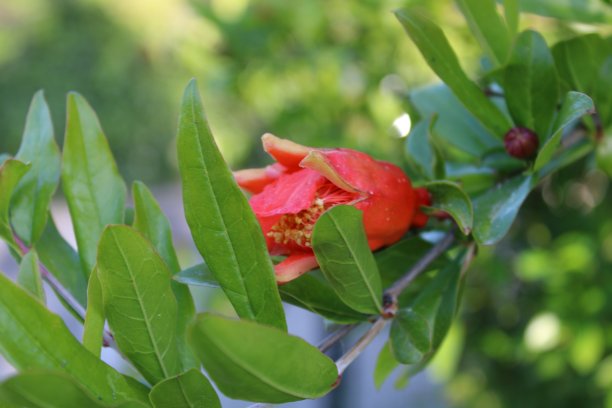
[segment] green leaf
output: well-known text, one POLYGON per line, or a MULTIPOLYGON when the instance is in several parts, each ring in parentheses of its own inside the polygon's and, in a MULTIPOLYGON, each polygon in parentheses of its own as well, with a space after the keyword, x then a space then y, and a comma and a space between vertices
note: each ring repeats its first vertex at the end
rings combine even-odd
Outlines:
POLYGON ((244 195, 237 185, 215 142, 202 109, 202 105, 195 80, 192 80, 185 90, 179 123, 178 140, 178 158, 182 182, 185 213, 195 244, 219 282, 240 317, 286 329, 285 317, 275 279, 273 267, 268 254, 262 231, 244 195))
POLYGON ((98 253, 98 274, 102 288, 106 316, 119 348, 152 385, 179 373, 179 362, 176 338, 177 306, 170 284, 171 275, 166 265, 150 243, 137 231, 129 226, 108 226, 101 236, 98 253))
POLYGON ((421 174, 427 179, 432 179, 436 178, 437 170, 442 163, 433 143, 433 129, 436 123, 437 115, 433 115, 430 119, 418 122, 412 129, 409 135, 406 145, 407 158, 410 162, 414 163, 421 174))
POLYGON ((599 70, 605 59, 612 51, 609 44, 601 37, 597 34, 593 33, 576 37, 557 43, 552 49, 552 51, 560 78, 573 90, 582 92, 591 95, 600 87, 599 83, 597 82, 599 70))
POLYGON ((40 300, 44 304, 46 300, 45 293, 43 287, 41 275, 38 262, 38 256, 34 250, 30 250, 22 259, 20 265, 17 280, 20 285, 36 298, 40 300))
POLYGON ((541 140, 545 140, 548 134, 552 119, 554 115, 559 97, 559 83, 553 57, 543 37, 535 31, 525 31, 519 35, 514 46, 508 67, 505 70, 504 90, 509 111, 517 124, 534 130, 541 140))
POLYGON ((604 129, 612 125, 612 55, 610 55, 602 65, 598 73, 597 83, 600 85, 594 91, 593 98, 604 129))
POLYGON ((436 181, 425 184, 425 187, 432 196, 432 202, 431 207, 437 210, 444 211, 451 215, 464 234, 467 235, 471 232, 473 223, 473 212, 471 200, 458 184, 447 181, 436 181))
POLYGON ((151 402, 155 408, 221 408, 221 404, 217 394, 208 380, 199 370, 192 369, 182 374, 165 380, 154 386, 151 391, 150 396, 151 402))
POLYGON ((217 288, 221 287, 216 278, 205 263, 200 263, 181 271, 172 278, 176 281, 187 285, 204 286, 217 288))
POLYGON ((349 306, 359 312, 369 314, 378 314, 382 309, 382 289, 381 280, 375 260, 369 248, 363 225, 363 213, 354 207, 338 205, 327 211, 317 220, 313 232, 312 243, 313 249, 322 272, 340 298, 349 306))
POLYGON ((111 152, 95 112, 82 96, 70 92, 67 99, 67 118, 62 167, 62 184, 72 219, 83 270, 88 277, 95 264, 97 244, 105 225, 122 223, 125 203, 126 190, 124 182, 119 174, 111 152))
POLYGON ((21 373, 0 384, 0 405, 13 404, 21 408, 51 408, 84 407, 101 408, 108 407, 108 405, 100 403, 88 392, 70 377, 60 373, 51 371, 42 371, 40 372, 29 372, 21 373))
POLYGON ((26 292, 0 273, 0 353, 18 370, 22 371, 36 369, 61 371, 78 380, 97 400, 107 403, 131 400, 147 401, 147 391, 144 386, 131 378, 122 375, 87 351, 72 335, 60 317, 47 310, 43 304, 37 301, 26 292))
POLYGON ((461 67, 455 54, 441 29, 428 19, 417 12, 410 10, 401 10, 395 12, 397 18, 420 51, 431 68, 449 87, 466 108, 489 130, 497 137, 501 139, 508 129, 512 127, 511 123, 497 107, 488 99, 477 85, 469 79, 461 67))
POLYGON ((375 386, 379 391, 386 379, 387 379, 399 365, 398 361, 395 358, 391 349, 391 343, 387 342, 383 347, 380 352, 378 356, 373 375, 374 375, 375 386))
POLYGON ((105 321, 104 305, 102 289, 98 274, 97 268, 95 268, 90 275, 87 292, 87 306, 83 332, 83 338, 82 342, 84 347, 97 357, 100 357, 101 349, 103 345, 103 336, 105 321))
MULTIPOLYGON (((417 236, 412 236, 402 240, 391 246, 375 253, 375 257, 382 279, 383 287, 387 287, 400 278, 431 249, 432 245, 417 236)), ((433 270, 438 269, 446 264, 447 260, 443 255, 431 263, 428 270, 433 270)))
POLYGON ((189 336, 192 346, 202 361, 205 368, 220 390, 229 398, 271 403, 281 403, 321 397, 332 390, 337 379, 338 373, 334 362, 317 349, 300 338, 288 334, 276 328, 244 320, 233 320, 209 314, 203 314, 198 316, 189 336))
POLYGON ((583 0, 579 1, 571 0, 520 0, 521 11, 572 22, 593 23, 608 23, 612 22, 612 11, 609 5, 604 4, 601 0, 583 0))
MULTIPOLYGON (((440 84, 422 88, 408 94, 409 102, 416 110, 419 115, 424 118, 431 118, 435 115, 437 120, 432 124, 434 133, 447 144, 478 158, 486 151, 496 147, 503 148, 500 140, 487 131, 469 112, 446 85, 440 84)), ((408 139, 410 142, 411 134, 408 139)))
POLYGON ((431 348, 430 339, 430 328, 426 319, 421 315, 410 309, 400 310, 395 317, 392 324, 390 333, 391 349, 397 361, 403 364, 413 364, 418 363, 431 348))
POLYGON ((60 155, 59 148, 54 138, 54 133, 50 113, 42 91, 38 91, 34 96, 28 113, 22 141, 16 158, 22 161, 31 163, 31 168, 16 187, 11 204, 11 222, 17 234, 27 246, 31 246, 42 234, 46 224, 50 202, 59 182, 60 170, 60 155))
POLYGON ((64 239, 60 234, 57 229, 51 214, 49 214, 47 223, 42 235, 35 245, 39 258, 48 271, 56 277, 63 287, 67 289, 84 308, 87 303, 87 278, 85 273, 81 266, 78 254, 75 251, 64 239))
MULTIPOLYGON (((149 239, 169 268, 172 275, 176 274, 181 270, 172 241, 172 233, 170 223, 161 210, 152 193, 143 183, 135 182, 133 186, 134 212, 134 221, 133 226, 149 239)), ((177 303, 177 336, 179 351, 184 369, 197 367, 198 365, 188 346, 185 338, 187 326, 195 315, 195 305, 188 287, 173 280, 171 284, 177 303)))
POLYGON ((531 175, 521 175, 511 179, 500 185, 489 190, 485 193, 474 200, 474 228, 473 233, 474 237, 479 244, 486 245, 493 245, 504 237, 510 228, 522 204, 529 193, 535 182, 531 175))
POLYGON ((511 39, 505 23, 497 12, 495 0, 457 0, 457 3, 467 22, 472 32, 484 50, 496 65, 500 65, 506 62, 511 44, 511 39))
POLYGON ((327 281, 321 277, 317 271, 312 271, 299 278, 282 285, 279 289, 281 296, 284 301, 299 307, 309 310, 335 322, 346 324, 354 323, 367 320, 369 315, 359 313, 348 307, 336 293, 327 281))
POLYGON ((542 147, 539 152, 534 165, 534 171, 538 171, 551 160, 558 147, 565 128, 573 122, 584 115, 593 111, 594 107, 592 99, 586 95, 578 92, 569 92, 566 96, 560 111, 553 126, 553 134, 542 147))
POLYGON ((509 34, 511 40, 515 37, 518 32, 519 23, 520 15, 520 9, 519 4, 521 0, 503 0, 504 10, 504 15, 509 34))
POLYGON ((10 247, 18 253, 20 252, 19 247, 15 241, 9 219, 9 210, 11 198, 17 185, 29 169, 30 165, 14 159, 7 159, 0 167, 0 238, 4 239, 10 247))

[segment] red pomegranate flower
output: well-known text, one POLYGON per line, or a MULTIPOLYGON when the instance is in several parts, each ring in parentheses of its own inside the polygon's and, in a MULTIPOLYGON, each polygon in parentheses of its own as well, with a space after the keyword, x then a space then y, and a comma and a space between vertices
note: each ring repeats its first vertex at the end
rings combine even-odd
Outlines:
POLYGON ((351 205, 363 211, 364 226, 370 248, 374 250, 398 241, 410 227, 422 227, 427 221, 427 216, 419 211, 419 205, 429 205, 429 194, 423 189, 413 189, 408 178, 399 167, 387 162, 375 160, 364 153, 348 149, 323 149, 306 147, 267 133, 262 138, 264 150, 275 159, 276 163, 261 169, 248 169, 235 172, 236 181, 244 189, 252 193, 250 204, 263 230, 270 254, 288 256, 274 268, 278 284, 289 282, 318 265, 311 247, 311 238, 314 225, 320 215, 331 207, 342 204, 351 205))

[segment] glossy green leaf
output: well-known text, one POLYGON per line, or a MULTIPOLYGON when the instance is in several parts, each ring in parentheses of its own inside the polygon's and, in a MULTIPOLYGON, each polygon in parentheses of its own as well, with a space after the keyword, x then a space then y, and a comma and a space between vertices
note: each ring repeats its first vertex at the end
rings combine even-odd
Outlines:
POLYGON ((549 133, 549 129, 554 115, 559 97, 559 82, 557 76, 554 59, 543 37, 535 31, 525 31, 519 35, 515 43, 510 60, 509 65, 505 70, 504 91, 508 108, 517 124, 534 130, 541 140, 545 140, 549 133))
POLYGON ((522 175, 513 178, 497 186, 473 200, 474 208, 474 226, 473 235, 477 242, 484 245, 490 245, 494 244, 503 238, 510 228, 522 204, 533 186, 534 181, 531 175, 526 176, 522 175))
POLYGON ((51 371, 41 371, 39 372, 25 372, 12 377, 0 384, 0 406, 6 406, 3 404, 12 404, 21 408, 55 408, 78 407, 104 408, 109 406, 98 401, 81 386, 67 375, 51 371))
POLYGON ((276 328, 245 320, 233 320, 209 314, 203 314, 198 316, 189 336, 192 346, 202 361, 205 368, 219 389, 230 398, 272 403, 281 403, 321 397, 332 390, 337 379, 338 375, 335 363, 317 349, 300 338, 288 334, 276 328))
POLYGON ((221 404, 217 394, 208 380, 199 370, 192 369, 182 374, 165 380, 154 386, 151 391, 150 396, 151 402, 155 408, 221 408, 221 404))
POLYGON ((44 304, 46 299, 43 287, 41 275, 38 262, 38 256, 34 250, 30 250, 22 259, 20 264, 17 282, 32 295, 44 304))
POLYGON ((54 138, 54 133, 50 113, 42 91, 38 91, 34 96, 29 109, 22 141, 16 158, 22 161, 31 163, 31 168, 16 187, 11 204, 11 222, 16 233, 26 245, 31 246, 42 234, 46 224, 50 202, 59 182, 60 170, 60 155, 59 148, 54 138))
POLYGON ((403 364, 413 364, 418 363, 431 348, 430 339, 430 328, 426 319, 421 315, 410 309, 405 309, 398 312, 393 321, 391 328, 390 335, 391 349, 397 361, 403 364))
POLYGON ((569 86, 571 90, 578 91, 591 95, 599 88, 598 77, 598 72, 606 57, 612 53, 611 46, 602 37, 595 33, 591 33, 559 42, 552 48, 552 51, 560 78, 569 86))
POLYGON ((87 277, 81 266, 78 254, 75 251, 65 240, 58 231, 51 215, 49 215, 48 220, 42 235, 35 245, 40 260, 47 270, 56 277, 63 287, 67 289, 84 308, 87 303, 87 277))
POLYGON ((387 379, 399 365, 398 361, 395 358, 392 351, 390 342, 387 342, 383 347, 379 353, 373 374, 375 386, 379 391, 386 379, 387 379))
POLYGON ((442 30, 431 21, 414 10, 401 10, 395 12, 397 18, 420 51, 431 68, 449 87, 461 102, 483 125, 497 137, 501 138, 512 125, 510 121, 504 115, 484 94, 477 84, 470 80, 462 69, 456 56, 442 30))
POLYGON ((70 93, 67 99, 67 118, 61 177, 63 189, 72 219, 83 270, 88 277, 95 264, 97 245, 102 231, 107 224, 117 224, 122 222, 125 203, 126 189, 96 115, 92 108, 80 94, 70 93))
POLYGON ((505 23, 497 11, 495 0, 457 0, 457 3, 467 22, 473 34, 495 64, 500 65, 504 63, 507 59, 511 44, 511 38, 505 23))
POLYGON ((431 119, 419 121, 412 129, 407 140, 406 147, 407 159, 415 165, 421 175, 425 178, 430 180, 436 178, 436 170, 440 161, 433 144, 433 130, 437 116, 433 116, 431 119))
POLYGON ((103 335, 105 322, 104 303, 102 289, 98 274, 97 268, 95 268, 90 275, 87 292, 87 308, 84 323, 82 343, 84 347, 97 357, 100 357, 101 350, 103 345, 103 335))
POLYGON ((521 0, 520 5, 522 11, 572 22, 593 23, 612 23, 612 11, 609 5, 604 4, 604 1, 598 0, 582 0, 578 1, 572 0, 521 0))
POLYGON ((468 235, 471 232, 473 224, 473 210, 471 200, 458 184, 447 181, 436 181, 425 184, 425 187, 432 196, 432 202, 431 207, 437 210, 443 211, 451 215, 464 234, 468 235))
POLYGON ((469 112, 445 84, 428 86, 411 92, 408 96, 410 103, 422 118, 430 118, 436 115, 436 119, 433 130, 440 139, 456 148, 478 158, 485 152, 496 147, 503 147, 500 140, 487 131, 469 112))
POLYGON ((205 263, 200 263, 181 271, 172 278, 176 281, 187 285, 204 286, 219 288, 221 287, 216 278, 205 263))
POLYGON ((553 134, 540 149, 534 165, 534 170, 538 171, 551 160, 557 149, 563 134, 565 128, 580 117, 593 111, 594 107, 592 99, 587 95, 577 92, 569 92, 566 96, 560 111, 553 126, 553 134))
MULTIPOLYGON (((133 186, 134 214, 133 226, 149 239, 169 268, 172 275, 176 274, 181 270, 172 240, 172 233, 170 224, 151 192, 143 183, 135 182, 133 186)), ((177 301, 177 337, 179 352, 184 369, 197 367, 198 365, 186 342, 185 335, 187 327, 195 315, 195 309, 194 302, 188 287, 173 280, 171 284, 173 292, 177 301)))
POLYGON ((22 289, 9 280, 4 274, 0 273, 0 353, 17 369, 21 371, 37 369, 60 371, 76 379, 98 400, 108 404, 128 400, 147 401, 147 391, 144 386, 131 378, 122 375, 89 352, 75 339, 59 316, 52 313, 22 289))
POLYGON ((148 240, 132 227, 118 225, 106 227, 100 240, 97 265, 104 301, 105 314, 120 349, 152 385, 179 373, 180 367, 176 337, 177 307, 176 300, 171 289, 171 275, 166 265, 148 240))
POLYGON ((504 15, 509 34, 511 40, 515 37, 518 32, 519 23, 520 15, 520 0, 503 0, 504 11, 504 15))
POLYGON ((178 140, 178 157, 182 183, 185 214, 195 244, 219 282, 240 317, 285 329, 286 323, 272 264, 268 255, 262 231, 244 195, 237 185, 215 142, 203 112, 202 106, 195 79, 187 87, 184 94, 179 123, 178 140))
MULTIPOLYGON (((381 275, 383 287, 387 287, 400 278, 417 262, 431 249, 432 245, 426 241, 417 236, 411 236, 375 253, 375 258, 381 275)), ((441 256, 432 262, 428 269, 431 270, 438 269, 447 263, 445 256, 441 256)))
POLYGON ((20 250, 14 238, 9 218, 9 212, 10 202, 16 187, 19 182, 29 170, 30 166, 18 160, 12 159, 7 159, 0 167, 0 238, 4 239, 11 248, 18 252, 20 250))
POLYGON ((363 213, 352 206, 336 206, 324 213, 317 221, 313 231, 312 244, 317 260, 324 275, 338 295, 347 305, 359 312, 369 314, 378 314, 382 309, 382 284, 376 263, 369 248, 363 225, 363 213))
POLYGON ((346 324, 363 321, 368 319, 369 315, 359 313, 348 307, 336 293, 327 281, 316 271, 312 271, 300 277, 279 287, 282 299, 286 302, 313 312, 335 322, 346 324))

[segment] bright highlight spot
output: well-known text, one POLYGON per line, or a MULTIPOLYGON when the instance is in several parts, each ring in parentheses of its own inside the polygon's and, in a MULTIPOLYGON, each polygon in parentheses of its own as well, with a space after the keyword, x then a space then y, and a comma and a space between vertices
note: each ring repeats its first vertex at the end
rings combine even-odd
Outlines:
POLYGON ((411 129, 411 119, 409 115, 404 113, 395 119, 392 126, 396 130, 399 137, 407 137, 411 129))
POLYGON ((531 320, 526 329, 524 336, 525 343, 528 349, 533 352, 542 352, 550 349, 556 346, 559 341, 561 328, 559 320, 557 316, 551 313, 542 313, 531 320))

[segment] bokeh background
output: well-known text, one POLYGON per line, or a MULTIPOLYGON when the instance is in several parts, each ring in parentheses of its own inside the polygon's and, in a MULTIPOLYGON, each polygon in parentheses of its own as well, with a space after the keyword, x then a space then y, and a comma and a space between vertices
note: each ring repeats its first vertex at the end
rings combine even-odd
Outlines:
MULTIPOLYGON (((309 145, 353 147, 398 164, 404 164, 404 152, 397 128, 405 130, 404 97, 407 92, 437 81, 390 11, 406 4, 421 7, 444 29, 464 68, 476 78, 481 62, 480 50, 454 3, 449 0, 396 1, 392 0, 125 0, 1 0, 0 5, 0 152, 16 153, 29 103, 35 91, 43 88, 52 110, 57 140, 63 139, 66 92, 75 90, 83 94, 97 111, 124 178, 129 181, 140 179, 153 187, 176 227, 178 244, 183 243, 184 267, 193 259, 180 209, 174 141, 181 91, 191 77, 197 77, 214 134, 232 168, 261 165, 267 160, 259 145, 259 136, 266 131, 309 145)), ((370 374, 382 342, 375 344, 345 376, 346 384, 317 406, 528 407, 612 407, 612 201, 608 177, 588 158, 550 178, 529 198, 509 236, 495 248, 483 248, 470 272, 460 317, 431 369, 414 379, 406 390, 393 390, 392 381, 376 393, 370 374)), ((537 29, 550 43, 585 32, 611 33, 612 9, 605 0, 523 0, 521 27, 537 29)), ((297 310, 293 329, 314 342, 323 335, 321 323, 297 310)), ((56 214, 63 212, 62 197, 57 197, 56 214)), ((61 229, 69 236, 71 226, 64 224, 61 229)), ((212 298, 202 294, 201 307, 212 298)))

